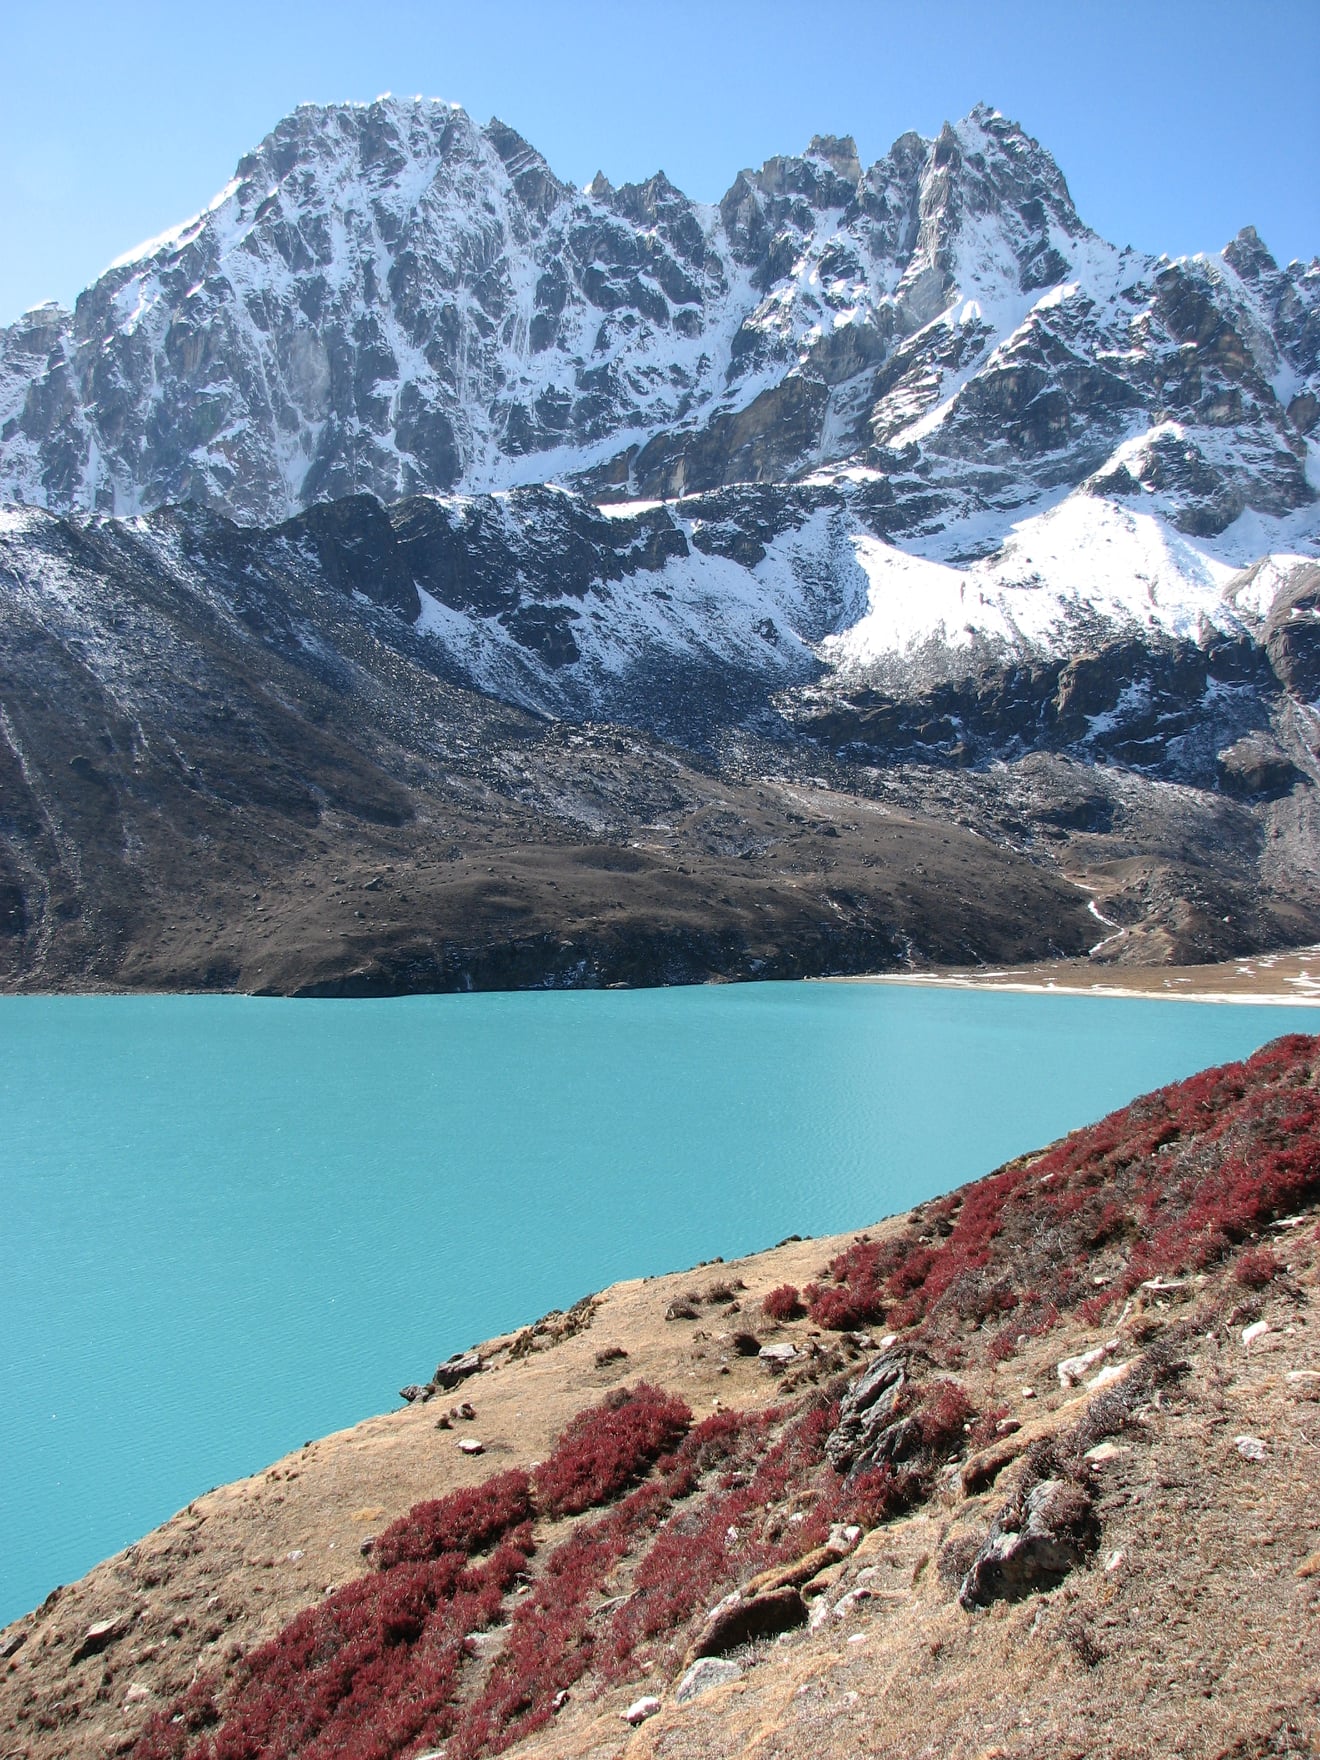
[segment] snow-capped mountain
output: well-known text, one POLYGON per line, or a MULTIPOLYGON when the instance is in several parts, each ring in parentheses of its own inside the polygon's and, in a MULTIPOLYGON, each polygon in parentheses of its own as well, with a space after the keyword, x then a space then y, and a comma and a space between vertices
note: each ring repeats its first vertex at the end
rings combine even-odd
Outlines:
POLYGON ((1276 517, 1313 502, 1305 445, 1320 410, 1320 266, 1278 268, 1249 228, 1220 256, 1171 262, 1108 246, 1081 222, 1052 157, 1012 122, 983 107, 930 141, 908 133, 865 171, 850 139, 816 138, 807 151, 741 173, 718 206, 692 203, 659 174, 642 185, 567 187, 515 131, 442 103, 384 99, 367 106, 304 106, 281 122, 198 217, 122 258, 81 296, 73 313, 42 306, 0 335, 0 493, 38 505, 130 514, 169 500, 197 499, 247 521, 276 521, 315 501, 363 491, 383 498, 576 479, 595 494, 665 499, 734 482, 773 482, 849 466, 876 484, 874 516, 889 535, 984 545, 983 522, 1094 475, 1108 495, 1151 496, 1181 529, 1216 533, 1247 509, 1276 517))
MULTIPOLYGON (((909 133, 867 170, 846 137, 741 173, 718 205, 692 203, 667 181, 569 188, 513 130, 440 103, 304 106, 280 124, 201 215, 120 259, 68 311, 38 307, 0 337, 0 776, 26 804, 0 836, 0 923, 22 983, 38 983, 55 945, 66 970, 120 970, 125 901, 226 849, 223 886, 350 846, 430 872, 432 826, 454 813, 532 873, 540 837, 670 838, 680 796, 731 900, 766 852, 799 837, 801 795, 758 843, 759 781, 829 777, 840 849, 819 859, 820 963, 1007 948, 1042 866, 1056 889, 1032 948, 1081 948, 1104 899, 1104 957, 1205 957, 1320 933, 1320 262, 1279 267, 1248 227, 1219 255, 1171 261, 1108 245, 1082 223, 1054 160, 1017 125, 982 107, 931 141, 909 133), (899 890, 926 928, 874 891, 900 858, 872 846, 876 815, 916 807, 965 844, 930 892, 899 890), (571 753, 613 722, 589 780, 571 753), (992 934, 982 886, 1005 850, 1018 865, 995 880, 992 934), (91 880, 103 868, 124 886, 103 908, 91 880), (842 893, 826 878, 843 854, 856 865, 842 893)), ((710 886, 685 864, 657 879, 655 945, 688 947, 673 971, 766 970, 762 937, 690 947, 708 928, 710 886)), ((523 974, 575 971, 550 871, 535 912, 554 948, 528 954, 523 974)), ((367 986, 459 982, 448 953, 392 965, 367 986)), ((778 873, 794 912, 806 881, 778 873)))

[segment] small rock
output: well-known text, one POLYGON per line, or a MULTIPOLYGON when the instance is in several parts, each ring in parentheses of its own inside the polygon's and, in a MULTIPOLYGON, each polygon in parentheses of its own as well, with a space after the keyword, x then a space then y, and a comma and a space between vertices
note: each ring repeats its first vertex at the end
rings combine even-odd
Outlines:
POLYGON ((843 1556, 852 1551, 859 1544, 862 1534, 862 1528, 856 1524, 833 1524, 830 1529, 826 1544, 832 1550, 843 1556))
POLYGON ((741 1678, 742 1670, 738 1664, 724 1658, 704 1657, 693 1663, 684 1674, 675 1693, 675 1703, 686 1704, 715 1688, 741 1678))
POLYGON ((1111 1574, 1121 1566, 1125 1559, 1125 1551, 1120 1549, 1111 1553, 1105 1561, 1104 1569, 1107 1574, 1111 1574))
POLYGON ((851 1614, 859 1603, 873 1599, 873 1591, 865 1585, 859 1585, 843 1596, 835 1604, 833 1610, 834 1617, 839 1620, 844 1620, 851 1614))
POLYGON ((432 1385, 435 1389, 450 1390, 465 1379, 481 1370, 483 1364, 476 1350, 457 1354, 438 1366, 432 1379, 432 1385))
POLYGON ((1242 1329, 1241 1337, 1244 1348, 1249 1348, 1252 1343, 1263 1336, 1270 1330, 1268 1323, 1264 1320, 1259 1320, 1242 1329))
POLYGON ((77 1661, 87 1656, 98 1653, 122 1635, 125 1623, 122 1614, 96 1621, 86 1628, 82 1638, 72 1654, 72 1661, 77 1661))
POLYGON ((150 1690, 146 1686, 140 1683, 133 1683, 127 1689, 124 1700, 125 1705, 139 1703, 151 1697, 150 1690))
POLYGON ((569 1688, 562 1688, 557 1691, 552 1700, 552 1710, 559 1711, 569 1702, 570 1696, 569 1688))
POLYGON ((27 1639, 29 1631, 25 1628, 10 1632, 7 1636, 0 1640, 0 1660, 7 1660, 17 1653, 27 1639))
POLYGON ((1023 1386, 1021 1389, 1021 1397, 1028 1400, 1033 1399, 1037 1396, 1034 1388, 1029 1386, 1023 1386))
POLYGON ((457 1445, 459 1450, 467 1455, 476 1456, 484 1453, 484 1444, 475 1438, 466 1438, 459 1441, 457 1445))
POLYGON ((1126 1378, 1131 1372, 1133 1365, 1130 1360, 1119 1364, 1107 1364, 1093 1377, 1086 1383, 1088 1391, 1094 1392, 1104 1387, 1126 1378))
POLYGON ((291 1562, 296 1562, 304 1556, 304 1550, 300 1548, 295 1548, 286 1554, 286 1561, 291 1562))
POLYGON ((787 1341, 759 1347, 757 1355, 771 1367, 786 1366, 794 1361, 799 1354, 795 1346, 787 1341))
POLYGON ((399 1397, 409 1404, 423 1398, 427 1391, 423 1386, 416 1384, 409 1384, 399 1390, 399 1397))
POLYGON ((639 1725, 661 1710, 661 1700, 653 1695, 647 1695, 636 1700, 621 1714, 624 1721, 634 1726, 639 1725))
POLYGON ((450 1418, 466 1421, 473 1421, 477 1414, 471 1403, 466 1401, 450 1409, 450 1418))
POLYGON ((1091 1465, 1094 1470, 1130 1451, 1110 1441, 1105 1441, 1086 1451, 1084 1457, 1091 1465))
POLYGON ((1056 1366, 1060 1386, 1066 1390, 1076 1386, 1085 1379, 1092 1369, 1116 1350, 1118 1341, 1113 1339, 1088 1351, 1060 1361, 1056 1366))
POLYGON ((1245 1460, 1262 1463, 1267 1457, 1268 1450, 1264 1440, 1248 1434, 1244 1434, 1234 1437, 1234 1445, 1239 1455, 1245 1460))

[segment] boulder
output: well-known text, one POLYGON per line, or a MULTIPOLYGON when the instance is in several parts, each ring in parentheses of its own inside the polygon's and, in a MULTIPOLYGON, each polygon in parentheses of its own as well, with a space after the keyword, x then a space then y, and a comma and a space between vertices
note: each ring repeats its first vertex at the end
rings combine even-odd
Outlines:
POLYGON ((458 1353, 437 1367, 432 1380, 432 1387, 437 1390, 449 1390, 457 1386, 465 1379, 481 1370, 482 1364, 479 1354, 475 1351, 458 1353))
POLYGON ((850 1383, 841 1400, 839 1420, 826 1442, 826 1453, 834 1469, 853 1478, 885 1459, 897 1459, 912 1444, 912 1420, 893 1421, 906 1384, 906 1369, 898 1352, 888 1351, 877 1357, 850 1383))
POLYGON ((122 1614, 91 1622, 72 1654, 72 1661, 76 1662, 90 1655, 97 1654, 121 1636, 126 1628, 126 1622, 122 1614))
POLYGON ((661 1710, 661 1700, 653 1695, 646 1695, 635 1700, 620 1716, 631 1725, 637 1726, 661 1710))
POLYGON ((689 1650, 687 1658, 688 1663, 704 1657, 719 1656, 744 1643, 790 1630, 805 1623, 808 1616, 805 1602, 795 1587, 784 1587, 762 1594, 728 1600, 717 1608, 689 1650))
POLYGON ((683 1675, 675 1692, 675 1702, 680 1705, 689 1703, 714 1688, 725 1685, 741 1677, 743 1671, 739 1665, 727 1659, 712 1657, 704 1657, 693 1663, 683 1675))
POLYGON ((1079 1385, 1095 1367, 1116 1350, 1119 1341, 1112 1339, 1090 1350, 1062 1360, 1057 1365, 1057 1374, 1061 1388, 1067 1390, 1079 1385))
POLYGON ((772 1369, 788 1367, 800 1354, 795 1347, 788 1341, 759 1347, 756 1355, 772 1369))
POLYGON ((1033 1593, 1054 1588, 1083 1560, 1095 1541, 1095 1523, 1088 1495, 1081 1488, 1056 1478, 1042 1481, 999 1513, 965 1576, 959 1590, 958 1603, 970 1612, 999 1600, 1020 1600, 1033 1593))

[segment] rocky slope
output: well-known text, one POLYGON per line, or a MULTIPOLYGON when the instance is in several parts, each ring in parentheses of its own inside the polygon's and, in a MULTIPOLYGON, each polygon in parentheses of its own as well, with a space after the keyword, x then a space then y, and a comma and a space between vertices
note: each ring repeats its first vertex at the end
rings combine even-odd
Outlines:
POLYGON ((907 134, 870 169, 838 138, 740 175, 719 205, 695 205, 665 181, 570 190, 514 132, 436 103, 303 107, 278 126, 201 216, 116 263, 67 313, 41 307, 0 336, 0 764, 0 970, 7 985, 101 984, 386 989, 474 982, 617 981, 1050 955, 1206 959, 1320 936, 1316 433, 1320 268, 1276 265, 1248 228, 1220 256, 1168 262, 1106 245, 1077 216, 1059 168, 1021 128, 984 107, 929 141, 907 134), (855 838, 898 814, 954 864, 855 838), (806 821, 839 839, 806 863, 778 856, 806 821), (435 858, 479 840, 498 887, 435 858), (402 874, 388 920, 344 897, 402 874), (580 867, 631 874, 627 887, 578 884, 580 867))
POLYGON ((1296 1037, 1143 1099, 1058 1144, 860 1236, 804 1243, 613 1289, 443 1364, 402 1410, 308 1446, 253 1479, 213 1492, 0 1635, 0 1723, 8 1754, 38 1760, 129 1752, 143 1759, 251 1754, 642 1755, 976 1755, 1309 1755, 1320 1735, 1320 1545, 1316 1493, 1320 1152, 1317 1041, 1296 1037))

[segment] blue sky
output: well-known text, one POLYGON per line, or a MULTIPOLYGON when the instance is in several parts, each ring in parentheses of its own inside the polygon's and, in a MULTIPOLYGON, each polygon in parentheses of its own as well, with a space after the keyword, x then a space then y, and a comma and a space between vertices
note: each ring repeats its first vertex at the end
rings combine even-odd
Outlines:
POLYGON ((617 183, 662 168, 694 198, 715 199, 742 166, 803 147, 814 132, 852 132, 867 163, 909 127, 930 134, 983 98, 1020 121, 1060 160, 1082 216, 1113 241, 1173 253, 1216 248, 1251 221, 1281 260, 1320 251, 1320 0, 1053 0, 960 0, 811 4, 804 0, 504 0, 492 6, 364 0, 230 0, 222 7, 139 0, 0 1, 0 324, 46 297, 68 302, 118 253, 198 210, 228 178, 237 159, 296 103, 418 92, 461 102, 481 121, 496 113, 540 148, 558 174, 584 184, 599 166, 617 183))

